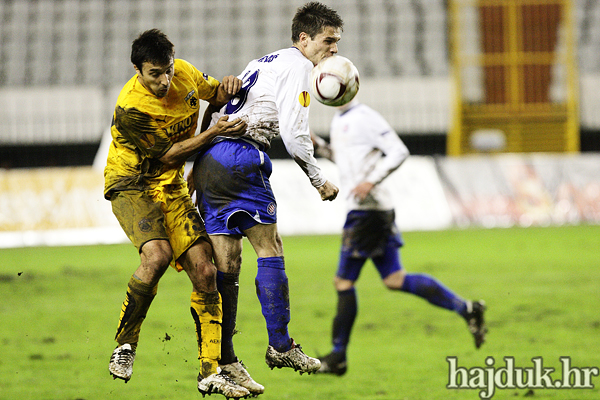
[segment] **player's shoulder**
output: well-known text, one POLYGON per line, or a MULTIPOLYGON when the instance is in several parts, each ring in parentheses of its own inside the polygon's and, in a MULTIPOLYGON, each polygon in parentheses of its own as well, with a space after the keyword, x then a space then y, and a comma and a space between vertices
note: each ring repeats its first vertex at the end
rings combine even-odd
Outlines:
POLYGON ((182 59, 174 59, 174 79, 193 79, 192 77, 200 73, 194 65, 187 61, 182 59))
POLYGON ((120 117, 132 113, 137 113, 152 114, 156 107, 156 98, 149 93, 141 84, 138 80, 136 75, 125 84, 120 93, 116 102, 115 111, 120 110, 120 117))
POLYGON ((117 99, 117 106, 120 106, 124 107, 130 104, 139 102, 140 98, 143 94, 139 90, 138 86, 140 84, 135 74, 122 88, 117 99))
POLYGON ((350 104, 341 107, 337 109, 334 116, 341 119, 355 118, 359 118, 361 119, 365 117, 365 115, 371 115, 377 113, 372 108, 363 103, 359 103, 355 98, 350 104))
POLYGON ((354 116, 355 118, 375 120, 379 120, 383 118, 379 112, 373 108, 363 103, 359 103, 349 109, 349 114, 354 116))
POLYGON ((178 70, 179 71, 185 71, 190 72, 196 70, 197 70, 195 66, 189 62, 183 59, 175 59, 174 62, 174 69, 176 74, 178 70))
POLYGON ((302 55, 302 54, 296 47, 292 47, 288 48, 285 48, 272 52, 253 61, 265 68, 271 68, 280 72, 289 71, 301 70, 303 71, 312 69, 312 62, 302 55))

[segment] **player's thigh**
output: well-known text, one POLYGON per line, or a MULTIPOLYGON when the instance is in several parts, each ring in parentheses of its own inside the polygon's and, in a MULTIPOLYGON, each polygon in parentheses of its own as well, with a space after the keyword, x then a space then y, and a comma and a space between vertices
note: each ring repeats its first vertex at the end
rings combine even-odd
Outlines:
POLYGON ((338 286, 337 282, 345 281, 356 282, 359 277, 363 267, 367 260, 365 257, 355 256, 350 252, 342 250, 340 253, 340 258, 338 264, 338 268, 336 272, 336 289, 338 286))
POLYGON ((400 289, 403 285, 405 274, 400 258, 400 251, 397 243, 392 236, 388 241, 388 243, 383 254, 372 258, 374 264, 379 273, 384 284, 391 289, 400 289))
POLYGON ((111 198, 111 204, 113 212, 127 236, 140 252, 144 244, 152 240, 168 240, 169 237, 165 228, 165 217, 160 204, 154 201, 150 192, 129 190, 114 192, 111 198))
POLYGON ((277 228, 277 223, 271 224, 258 224, 244 231, 244 232, 259 258, 264 257, 283 257, 283 246, 281 238, 278 233, 277 228))
POLYGON ((268 178, 270 174, 270 161, 264 153, 248 143, 238 140, 230 140, 217 143, 208 149, 194 164, 194 182, 199 189, 198 196, 207 230, 210 235, 222 234, 233 235, 240 235, 244 230, 257 223, 271 224, 276 222, 276 202, 268 178))
POLYGON ((241 268, 242 254, 243 244, 241 235, 210 235, 210 239, 213 247, 213 256, 217 269, 222 272, 231 273, 239 273, 241 268))
POLYGON ((178 261, 181 256, 193 245, 199 240, 203 240, 210 244, 203 222, 187 191, 186 186, 179 186, 170 190, 158 191, 155 194, 155 200, 162 202, 162 207, 165 217, 165 229, 168 235, 171 246, 173 250, 173 258, 178 261))

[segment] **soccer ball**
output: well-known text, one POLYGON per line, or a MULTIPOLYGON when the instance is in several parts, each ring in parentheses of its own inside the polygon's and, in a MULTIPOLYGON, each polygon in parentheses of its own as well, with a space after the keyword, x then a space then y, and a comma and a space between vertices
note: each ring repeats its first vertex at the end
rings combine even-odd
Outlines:
POLYGON ((333 55, 322 60, 312 69, 310 77, 311 90, 314 97, 320 102, 328 106, 340 106, 348 103, 354 98, 359 88, 359 74, 357 69, 351 61, 343 56, 333 55))

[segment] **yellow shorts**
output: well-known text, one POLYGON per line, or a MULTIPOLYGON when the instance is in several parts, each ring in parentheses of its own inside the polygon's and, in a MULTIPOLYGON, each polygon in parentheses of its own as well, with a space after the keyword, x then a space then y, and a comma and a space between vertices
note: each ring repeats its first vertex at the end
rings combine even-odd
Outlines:
POLYGON ((111 199, 112 209, 122 228, 136 248, 140 251, 143 245, 150 240, 168 240, 173 250, 173 261, 170 265, 181 272, 181 266, 176 262, 179 257, 200 238, 209 241, 203 222, 188 193, 187 187, 183 185, 170 185, 147 191, 126 190, 113 192, 111 199))

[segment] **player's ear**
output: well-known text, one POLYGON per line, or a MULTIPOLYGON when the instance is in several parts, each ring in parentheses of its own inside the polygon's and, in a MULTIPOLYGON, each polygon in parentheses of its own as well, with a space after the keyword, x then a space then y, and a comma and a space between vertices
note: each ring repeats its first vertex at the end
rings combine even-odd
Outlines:
POLYGON ((143 77, 142 70, 141 72, 135 64, 133 66, 136 72, 136 73, 139 77, 143 77))
POLYGON ((299 34, 299 38, 298 43, 302 45, 305 49, 306 48, 311 38, 310 35, 304 32, 302 32, 299 34))

